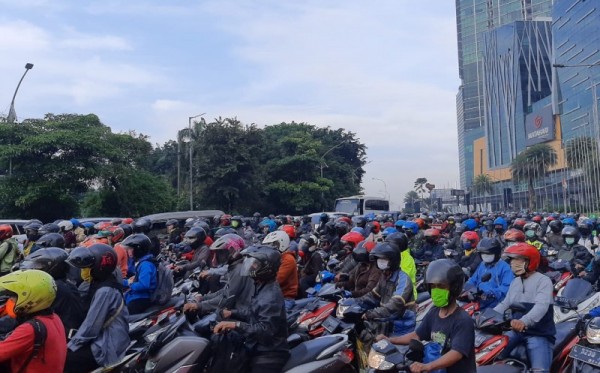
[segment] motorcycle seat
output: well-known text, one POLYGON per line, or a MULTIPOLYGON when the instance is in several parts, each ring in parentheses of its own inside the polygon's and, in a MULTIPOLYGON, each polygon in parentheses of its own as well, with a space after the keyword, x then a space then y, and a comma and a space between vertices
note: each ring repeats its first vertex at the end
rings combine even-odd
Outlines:
POLYGON ((422 292, 418 293, 416 301, 417 304, 421 303, 431 298, 431 296, 429 292, 422 292))
POLYGON ((297 366, 316 360, 319 355, 326 349, 331 346, 344 340, 343 336, 335 335, 329 335, 304 342, 295 347, 290 350, 290 357, 287 362, 282 371, 287 371, 297 366))
POLYGON ((180 297, 173 297, 164 305, 154 305, 148 308, 145 312, 137 314, 128 315, 126 318, 128 323, 136 322, 149 317, 160 312, 161 311, 171 307, 175 306, 180 299, 180 297))
POLYGON ((577 321, 569 321, 565 322, 556 324, 556 329, 555 342, 553 346, 553 356, 558 356, 566 345, 568 343, 574 338, 577 332, 576 327, 577 321))

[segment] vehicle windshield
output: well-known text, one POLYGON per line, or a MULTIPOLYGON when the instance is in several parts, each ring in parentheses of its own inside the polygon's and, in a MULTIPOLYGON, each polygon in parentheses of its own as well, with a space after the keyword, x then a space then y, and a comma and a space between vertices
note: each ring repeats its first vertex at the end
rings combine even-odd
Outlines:
POLYGON ((359 207, 360 200, 358 199, 342 199, 336 201, 335 210, 337 212, 341 212, 349 214, 360 213, 360 205, 359 207))

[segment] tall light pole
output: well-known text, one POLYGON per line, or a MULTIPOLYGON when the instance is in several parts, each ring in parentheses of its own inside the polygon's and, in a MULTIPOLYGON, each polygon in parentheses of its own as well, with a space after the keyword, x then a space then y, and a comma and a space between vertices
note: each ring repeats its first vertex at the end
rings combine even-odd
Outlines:
POLYGON ((7 120, 8 123, 14 123, 16 119, 16 112, 14 106, 15 99, 19 88, 25 76, 29 70, 33 68, 34 65, 30 63, 26 63, 25 68, 26 69, 20 80, 16 88, 13 96, 12 99, 7 120))
POLYGON ((325 155, 326 155, 335 149, 347 142, 347 140, 345 140, 341 142, 327 150, 320 158, 320 177, 323 178, 323 166, 328 167, 324 160, 325 155))
POLYGON ((389 201, 389 195, 387 191, 387 187, 386 183, 383 179, 375 178, 373 176, 372 180, 376 180, 381 181, 384 185, 384 198, 388 199, 389 201))
POLYGON ((190 211, 193 211, 193 172, 192 174, 193 168, 192 169, 193 163, 192 158, 193 154, 192 131, 192 119, 205 115, 207 113, 203 113, 198 115, 192 116, 189 117, 189 138, 190 142, 189 153, 189 158, 190 156, 189 163, 190 185, 190 211))

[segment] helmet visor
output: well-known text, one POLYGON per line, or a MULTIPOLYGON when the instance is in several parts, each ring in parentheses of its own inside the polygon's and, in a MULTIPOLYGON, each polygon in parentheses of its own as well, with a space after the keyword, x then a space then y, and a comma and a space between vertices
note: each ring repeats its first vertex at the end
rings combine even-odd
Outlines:
POLYGON ((242 276, 247 276, 252 277, 260 267, 260 261, 253 257, 246 257, 243 262, 243 266, 241 271, 240 274, 242 276))
POLYGON ((43 266, 39 262, 30 260, 25 260, 19 264, 19 269, 24 270, 34 270, 32 269, 39 270, 44 270, 43 266))

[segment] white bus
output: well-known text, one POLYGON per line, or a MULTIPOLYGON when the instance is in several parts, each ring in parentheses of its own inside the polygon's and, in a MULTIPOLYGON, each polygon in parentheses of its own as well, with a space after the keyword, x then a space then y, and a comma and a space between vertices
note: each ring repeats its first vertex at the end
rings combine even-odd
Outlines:
POLYGON ((336 199, 334 210, 336 212, 340 212, 352 215, 363 215, 371 213, 377 214, 389 211, 390 209, 388 200, 384 198, 361 195, 357 195, 355 196, 345 197, 336 199))

